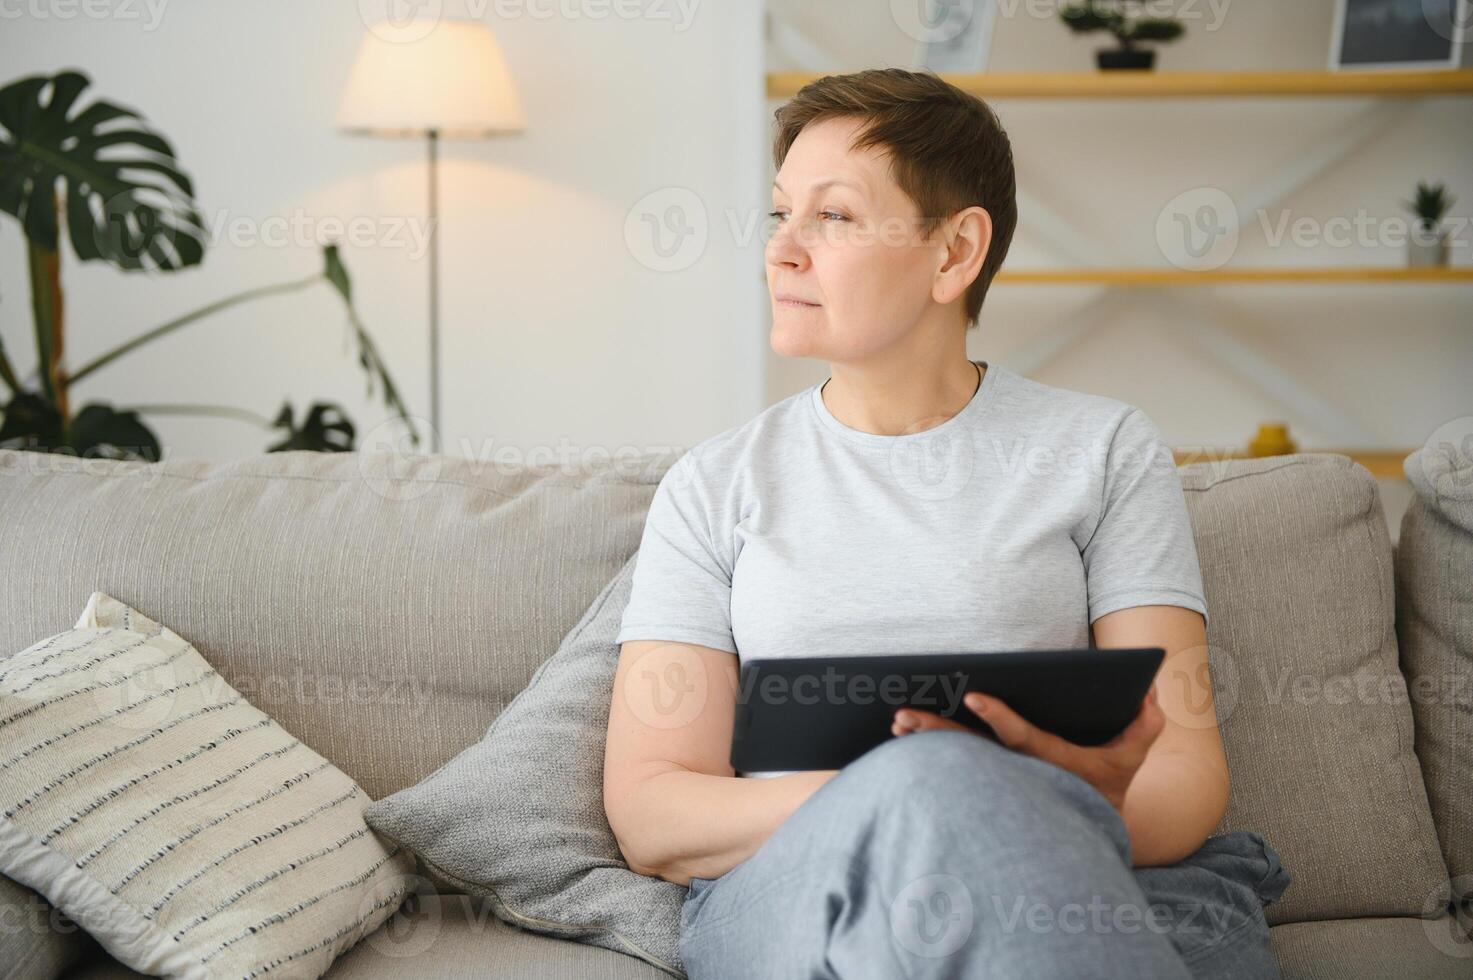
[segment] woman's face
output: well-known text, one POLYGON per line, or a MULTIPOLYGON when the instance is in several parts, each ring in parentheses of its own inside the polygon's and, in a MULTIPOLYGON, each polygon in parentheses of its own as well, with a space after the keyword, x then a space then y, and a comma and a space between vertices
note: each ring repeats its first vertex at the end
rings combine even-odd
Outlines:
POLYGON ((848 146, 863 124, 857 120, 830 118, 807 125, 792 144, 773 186, 773 235, 766 245, 765 264, 773 316, 771 346, 778 355, 840 361, 861 360, 890 346, 908 334, 926 312, 936 305, 931 294, 938 270, 947 258, 943 244, 921 240, 918 208, 889 175, 888 156, 875 147, 853 152, 848 146), (793 296, 812 305, 787 302, 793 296))

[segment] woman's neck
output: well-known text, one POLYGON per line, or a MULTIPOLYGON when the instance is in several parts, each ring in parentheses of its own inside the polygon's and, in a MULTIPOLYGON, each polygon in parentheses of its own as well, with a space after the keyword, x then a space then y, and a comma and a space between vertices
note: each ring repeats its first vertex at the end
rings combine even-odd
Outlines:
POLYGON ((939 425, 960 412, 979 390, 984 369, 963 355, 951 354, 932 363, 898 362, 894 359, 873 364, 831 363, 832 376, 819 392, 829 413, 841 423, 858 431, 881 435, 908 435, 939 425))

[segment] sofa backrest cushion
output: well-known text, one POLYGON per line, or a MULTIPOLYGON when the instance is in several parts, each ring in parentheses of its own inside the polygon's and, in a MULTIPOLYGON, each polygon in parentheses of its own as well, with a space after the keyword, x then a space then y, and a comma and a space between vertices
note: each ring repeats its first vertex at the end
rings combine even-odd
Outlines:
MULTIPOLYGON (((0 649, 18 650, 65 627, 92 590, 103 590, 169 621, 238 689, 358 782, 375 800, 417 782, 480 737, 636 549, 652 492, 674 458, 665 454, 534 471, 442 456, 397 459, 386 454, 283 452, 221 463, 190 459, 140 464, 0 451, 0 507, 8 526, 0 551, 0 649)), ((1390 545, 1374 477, 1343 456, 1304 454, 1184 466, 1180 469, 1213 621, 1208 636, 1216 699, 1233 779, 1232 801, 1219 830, 1259 831, 1280 854, 1294 882, 1268 912, 1271 923, 1344 916, 1421 914, 1429 891, 1448 885, 1420 770, 1412 749, 1412 715, 1397 660, 1390 545)))
POLYGON ((1293 880, 1281 900, 1266 910, 1270 923, 1357 916, 1421 915, 1429 896, 1447 888, 1447 870, 1438 848, 1422 774, 1412 748, 1412 718, 1406 685, 1398 666, 1390 540, 1375 479, 1360 465, 1335 454, 1301 454, 1252 460, 1191 464, 1180 468, 1211 614, 1207 638, 1216 706, 1231 771, 1230 805, 1219 829, 1260 832, 1280 855, 1293 880))
POLYGON ((532 470, 445 456, 397 457, 389 453, 283 452, 223 462, 184 458, 148 464, 0 450, 0 508, 6 531, 0 542, 0 649, 8 655, 70 626, 92 592, 100 590, 155 616, 189 640, 228 683, 355 780, 375 800, 413 784, 479 738, 638 546, 648 501, 673 456, 653 454, 532 470))
POLYGON ((1416 725, 1416 750, 1421 763, 1443 852, 1464 900, 1473 902, 1473 460, 1462 447, 1445 444, 1423 447, 1406 460, 1403 467, 1416 493, 1402 520, 1396 560, 1397 616, 1399 643, 1416 725))

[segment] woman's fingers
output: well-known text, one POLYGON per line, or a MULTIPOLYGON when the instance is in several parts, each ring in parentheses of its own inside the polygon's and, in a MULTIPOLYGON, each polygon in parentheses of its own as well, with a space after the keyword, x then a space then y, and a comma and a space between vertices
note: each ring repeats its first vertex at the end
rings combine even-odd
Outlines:
POLYGON ((1002 743, 1009 748, 1059 764, 1069 759, 1078 747, 1069 742, 1030 723, 997 698, 970 691, 963 699, 970 709, 989 725, 1002 743))
POLYGON ((1143 758, 1165 727, 1165 716, 1155 696, 1155 684, 1144 698, 1140 709, 1129 725, 1112 740, 1104 744, 1101 748, 1143 758))
POLYGON ((892 721, 892 734, 903 735, 911 732, 938 729, 952 729, 966 731, 973 731, 966 726, 926 710, 914 708, 902 708, 897 710, 892 721))
MULTIPOLYGON (((971 691, 964 697, 964 704, 986 723, 1004 746, 1070 770, 1094 782, 1098 771, 1131 770, 1137 768, 1164 727, 1165 716, 1156 699, 1154 684, 1133 721, 1112 740, 1099 746, 1081 746, 1035 726, 997 698, 971 691)), ((896 710, 892 725, 892 734, 901 735, 916 731, 947 729, 978 733, 972 728, 927 710, 907 707, 896 710)))

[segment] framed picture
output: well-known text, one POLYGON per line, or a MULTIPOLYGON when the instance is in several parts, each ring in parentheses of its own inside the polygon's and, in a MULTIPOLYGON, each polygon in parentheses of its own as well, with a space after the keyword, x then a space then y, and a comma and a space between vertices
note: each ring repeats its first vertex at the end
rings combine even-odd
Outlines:
POLYGON ((1465 64, 1468 49, 1467 36, 1473 0, 1336 0, 1330 67, 1334 69, 1361 70, 1420 70, 1457 68, 1465 64))

